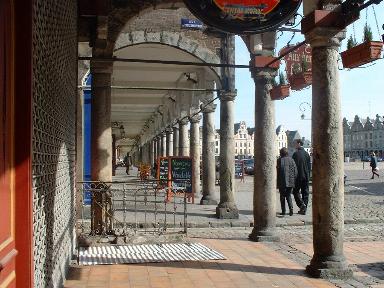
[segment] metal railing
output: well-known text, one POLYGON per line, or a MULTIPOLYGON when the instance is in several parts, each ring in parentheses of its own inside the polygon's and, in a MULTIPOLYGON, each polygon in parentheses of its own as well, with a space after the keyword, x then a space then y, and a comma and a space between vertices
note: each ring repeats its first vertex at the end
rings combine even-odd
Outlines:
POLYGON ((141 181, 120 182, 116 181, 112 182, 96 182, 90 181, 82 182, 78 182, 78 195, 81 207, 80 215, 78 215, 78 232, 83 238, 92 237, 98 237, 115 241, 116 237, 125 237, 140 234, 164 235, 165 234, 179 233, 187 234, 187 201, 190 196, 189 193, 185 193, 186 188, 190 183, 186 181, 177 180, 178 186, 169 187, 156 180, 147 180, 141 181))

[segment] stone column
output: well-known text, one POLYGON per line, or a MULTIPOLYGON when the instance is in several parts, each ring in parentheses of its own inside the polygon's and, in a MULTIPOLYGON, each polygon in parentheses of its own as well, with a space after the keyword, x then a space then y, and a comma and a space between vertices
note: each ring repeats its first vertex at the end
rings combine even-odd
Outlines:
POLYGON ((183 119, 179 121, 179 152, 178 156, 189 156, 189 150, 188 131, 188 119, 183 119))
POLYGON ((112 134, 112 176, 115 176, 116 164, 116 135, 114 134, 112 134))
POLYGON ((170 128, 166 130, 166 142, 167 147, 166 156, 173 156, 173 148, 174 150, 173 143, 173 132, 172 128, 170 128))
POLYGON ((190 155, 192 159, 193 166, 192 167, 192 184, 194 188, 194 191, 195 195, 199 195, 201 190, 200 185, 200 135, 199 131, 200 127, 199 122, 200 124, 201 117, 200 115, 196 115, 192 117, 190 117, 190 124, 191 122, 190 131, 190 155))
POLYGON ((179 128, 174 126, 173 129, 173 156, 178 156, 179 154, 179 128))
POLYGON ((165 132, 162 132, 160 138, 161 136, 161 156, 164 157, 165 157, 167 153, 167 149, 166 134, 165 132))
POLYGON ((234 102, 236 95, 236 91, 221 91, 220 94, 220 202, 216 209, 216 217, 222 219, 235 219, 239 218, 239 213, 236 205, 234 196, 235 190, 234 184, 235 180, 235 169, 234 136, 234 102))
MULTIPOLYGON (((112 182, 112 157, 113 153, 112 148, 111 108, 111 76, 113 68, 112 62, 98 61, 91 61, 92 85, 92 108, 91 121, 92 125, 91 130, 92 139, 91 146, 92 155, 91 166, 91 175, 92 181, 112 182)), ((112 224, 111 217, 106 215, 105 211, 113 212, 109 208, 110 198, 102 200, 102 193, 94 193, 92 200, 91 210, 92 215, 91 226, 93 231, 99 231, 98 233, 113 229, 112 224)))
POLYGON ((343 132, 341 112, 339 81, 339 73, 337 60, 339 56, 338 50, 341 44, 341 40, 345 38, 345 31, 334 29, 317 27, 305 35, 312 48, 312 75, 313 79, 312 90, 312 124, 313 146, 313 166, 312 197, 313 237, 314 255, 306 271, 315 277, 330 278, 347 278, 352 276, 352 270, 348 266, 343 252, 344 216, 343 212, 344 206, 344 192, 343 175, 344 171, 343 152, 343 132))
POLYGON ((150 166, 153 167, 155 158, 154 143, 154 139, 153 139, 149 141, 149 156, 150 166))
POLYGON ((217 201, 215 195, 216 170, 215 163, 215 137, 214 114, 217 105, 213 104, 204 107, 202 111, 203 112, 202 145, 202 170, 203 168, 202 179, 203 183, 202 188, 202 192, 203 196, 200 202, 201 205, 216 205, 217 201))
POLYGON ((91 172, 93 181, 103 181, 108 182, 112 181, 112 140, 111 117, 111 87, 112 62, 104 62, 91 61, 92 85, 92 127, 91 131, 92 139, 91 149, 92 153, 92 165, 91 172))
POLYGON ((162 145, 161 135, 160 135, 156 137, 157 141, 157 158, 162 157, 162 150, 161 143, 162 145))
POLYGON ((274 104, 270 96, 271 82, 277 74, 276 69, 268 68, 252 68, 252 76, 255 82, 255 110, 254 155, 254 184, 253 203, 254 227, 252 232, 249 237, 252 241, 279 241, 276 231, 276 197, 277 193, 276 188, 276 142, 275 111, 274 104))

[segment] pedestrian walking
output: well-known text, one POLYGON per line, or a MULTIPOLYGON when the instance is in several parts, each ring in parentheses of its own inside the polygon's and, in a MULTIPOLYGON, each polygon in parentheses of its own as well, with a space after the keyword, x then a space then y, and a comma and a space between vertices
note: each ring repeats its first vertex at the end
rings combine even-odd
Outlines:
POLYGON ((124 158, 124 160, 123 161, 126 168, 126 174, 129 175, 130 175, 130 168, 132 164, 132 160, 130 155, 129 152, 128 152, 124 158))
POLYGON ((293 207, 291 195, 293 187, 295 187, 295 184, 297 176, 297 168, 295 163, 293 159, 288 156, 288 149, 284 147, 280 150, 280 156, 277 161, 277 186, 280 193, 281 211, 280 215, 286 215, 286 210, 285 201, 287 201, 289 209, 289 215, 292 216, 293 214, 293 207))
POLYGON ((298 173, 295 185, 293 192, 294 198, 297 205, 300 209, 299 214, 305 215, 308 206, 309 190, 309 184, 311 164, 311 160, 309 154, 304 150, 303 145, 303 141, 300 139, 295 140, 295 145, 296 151, 292 157, 297 167, 298 173))
POLYGON ((379 174, 376 172, 379 170, 377 166, 377 160, 376 156, 374 152, 371 152, 370 165, 372 169, 372 175, 371 179, 374 179, 375 174, 379 179, 379 174))

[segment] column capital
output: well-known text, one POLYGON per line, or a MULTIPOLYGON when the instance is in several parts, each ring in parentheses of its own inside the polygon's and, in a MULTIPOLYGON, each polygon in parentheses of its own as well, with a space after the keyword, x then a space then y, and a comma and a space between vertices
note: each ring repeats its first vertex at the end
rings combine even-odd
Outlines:
POLYGON ((198 114, 196 115, 195 115, 191 117, 189 117, 190 122, 193 123, 199 123, 202 118, 202 116, 198 114))
POLYGON ((219 93, 220 102, 221 101, 234 101, 237 95, 237 90, 228 91, 224 90, 221 90, 219 93))
POLYGON ((201 104, 201 107, 202 113, 211 113, 215 112, 217 105, 213 103, 209 103, 208 105, 204 104, 201 104))
POLYGON ((189 119, 186 117, 181 119, 177 122, 181 125, 187 125, 189 123, 189 119))
POLYGON ((179 130, 178 124, 177 124, 173 126, 172 127, 173 131, 179 130))
POLYGON ((91 74, 112 74, 113 70, 113 61, 108 60, 92 59, 90 62, 90 70, 91 74))
POLYGON ((332 48, 336 50, 338 50, 341 45, 341 41, 346 37, 346 31, 345 29, 341 30, 340 28, 326 27, 315 27, 315 28, 311 30, 305 34, 305 38, 312 48, 319 47, 327 47, 332 48))
POLYGON ((262 68, 252 68, 251 71, 252 78, 255 80, 259 80, 263 79, 269 82, 273 82, 271 81, 277 76, 278 70, 277 70, 273 68, 264 67, 262 68))
POLYGON ((173 134, 173 128, 171 127, 169 127, 165 129, 166 134, 173 134))

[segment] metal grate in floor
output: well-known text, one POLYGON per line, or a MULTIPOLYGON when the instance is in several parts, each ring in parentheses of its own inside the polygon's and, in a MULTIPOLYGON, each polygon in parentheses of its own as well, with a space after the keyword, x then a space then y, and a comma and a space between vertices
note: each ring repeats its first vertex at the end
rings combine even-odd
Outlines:
POLYGON ((222 254, 199 243, 177 243, 173 244, 154 244, 132 245, 101 246, 95 247, 79 248, 79 265, 119 264, 136 263, 162 262, 181 261, 223 260, 226 259, 222 254))

